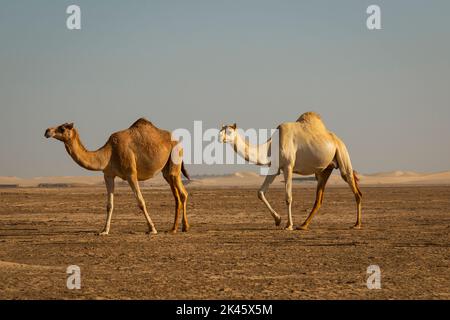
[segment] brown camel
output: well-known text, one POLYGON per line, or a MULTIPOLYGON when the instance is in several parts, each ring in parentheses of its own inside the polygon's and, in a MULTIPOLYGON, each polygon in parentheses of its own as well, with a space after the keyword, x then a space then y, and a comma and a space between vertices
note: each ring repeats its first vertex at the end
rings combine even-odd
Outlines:
POLYGON ((171 232, 175 233, 178 228, 179 219, 181 209, 183 213, 183 231, 188 231, 189 225, 187 220, 186 205, 188 195, 182 183, 181 172, 189 179, 182 160, 182 150, 176 141, 172 141, 170 132, 158 128, 146 119, 140 118, 130 128, 112 134, 104 146, 96 151, 90 151, 86 150, 79 138, 78 131, 74 128, 73 123, 66 123, 54 128, 48 128, 45 133, 46 138, 54 138, 63 142, 68 153, 76 163, 87 170, 98 171, 103 171, 108 196, 107 209, 107 217, 105 227, 98 235, 105 235, 109 233, 113 209, 114 181, 115 177, 119 177, 128 182, 135 195, 139 207, 144 213, 149 229, 149 234, 156 234, 157 231, 147 211, 144 199, 141 193, 138 182, 150 179, 156 174, 162 171, 164 178, 169 184, 175 200, 175 220, 171 232))

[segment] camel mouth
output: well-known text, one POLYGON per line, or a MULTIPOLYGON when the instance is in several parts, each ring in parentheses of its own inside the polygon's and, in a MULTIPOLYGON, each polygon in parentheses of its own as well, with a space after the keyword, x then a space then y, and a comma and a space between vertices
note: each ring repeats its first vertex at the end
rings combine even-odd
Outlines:
POLYGON ((44 135, 46 139, 47 138, 51 138, 53 135, 50 130, 51 129, 47 129, 44 135))

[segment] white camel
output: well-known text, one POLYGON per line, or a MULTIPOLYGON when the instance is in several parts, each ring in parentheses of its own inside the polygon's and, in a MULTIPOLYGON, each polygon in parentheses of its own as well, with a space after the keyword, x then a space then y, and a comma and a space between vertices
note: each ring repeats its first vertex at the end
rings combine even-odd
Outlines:
POLYGON ((358 179, 356 173, 352 168, 350 158, 345 144, 333 133, 327 130, 319 115, 313 112, 308 112, 301 115, 297 121, 284 123, 278 126, 278 134, 269 139, 266 143, 259 145, 253 145, 247 142, 244 137, 239 134, 236 124, 222 126, 219 136, 221 142, 230 143, 236 152, 249 162, 264 166, 273 166, 271 174, 267 175, 258 193, 259 199, 263 201, 271 213, 277 226, 281 224, 281 217, 272 207, 265 196, 269 186, 282 171, 284 175, 288 219, 285 230, 293 230, 293 224, 291 208, 292 202, 292 179, 293 173, 304 175, 315 174, 317 181, 316 199, 312 210, 302 225, 296 229, 306 230, 315 214, 322 205, 325 186, 333 170, 338 168, 344 181, 347 182, 355 196, 357 205, 357 219, 353 228, 361 229, 361 204, 362 194, 358 185, 358 179), (278 139, 279 158, 270 156, 274 145, 272 139, 278 139))

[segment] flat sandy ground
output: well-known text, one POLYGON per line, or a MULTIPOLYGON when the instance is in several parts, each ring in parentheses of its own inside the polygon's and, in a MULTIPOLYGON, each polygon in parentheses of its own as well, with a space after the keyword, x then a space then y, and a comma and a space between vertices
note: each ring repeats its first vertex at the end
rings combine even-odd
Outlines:
MULTIPOLYGON (((355 221, 355 200, 347 188, 331 187, 327 189, 324 205, 311 224, 309 231, 285 231, 275 226, 271 217, 256 195, 256 188, 198 188, 191 186, 188 213, 192 228, 189 233, 167 234, 173 221, 173 198, 168 188, 144 190, 144 196, 159 233, 155 236, 145 235, 146 225, 128 188, 119 188, 116 193, 115 211, 110 236, 100 237, 95 235, 104 225, 106 196, 103 188, 21 189, 0 189, 0 299, 271 299, 450 299, 450 238, 450 187, 364 187, 363 218, 364 227, 361 231, 348 229, 355 221), (68 290, 66 286, 66 267, 77 264, 81 269, 81 290, 68 290), (380 265, 382 290, 368 290, 366 286, 368 265, 380 265)), ((294 190, 294 222, 297 226, 304 220, 313 203, 314 189, 296 186, 294 190)), ((283 188, 272 188, 267 196, 282 215, 284 225, 286 218, 283 188)))

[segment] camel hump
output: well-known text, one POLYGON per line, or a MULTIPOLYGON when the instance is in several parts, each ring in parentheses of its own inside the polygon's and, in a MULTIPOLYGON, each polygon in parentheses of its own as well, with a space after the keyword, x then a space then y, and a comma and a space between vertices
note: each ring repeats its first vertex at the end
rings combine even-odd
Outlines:
POLYGON ((138 127, 144 125, 153 125, 150 121, 145 118, 141 117, 143 118, 140 118, 133 123, 130 127, 130 128, 133 127, 138 127))
POLYGON ((297 120, 297 122, 309 122, 318 121, 322 122, 321 116, 318 113, 314 112, 305 112, 307 113, 303 113, 297 120))
POLYGON ((302 127, 311 129, 316 130, 326 130, 325 124, 323 122, 319 114, 318 114, 314 112, 307 112, 303 114, 298 118, 297 123, 301 124, 303 126, 302 127))

